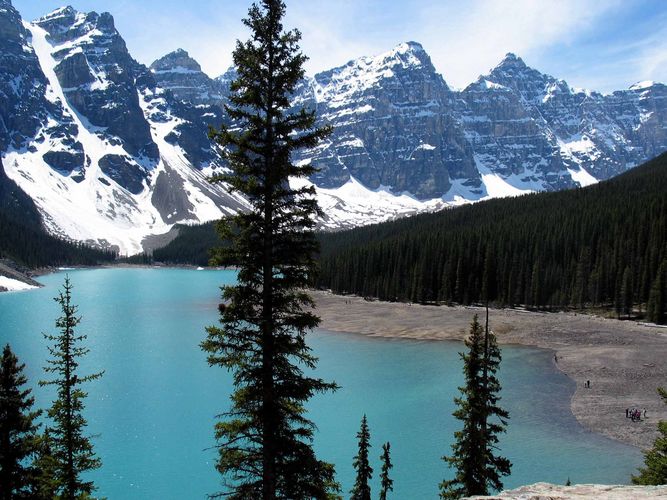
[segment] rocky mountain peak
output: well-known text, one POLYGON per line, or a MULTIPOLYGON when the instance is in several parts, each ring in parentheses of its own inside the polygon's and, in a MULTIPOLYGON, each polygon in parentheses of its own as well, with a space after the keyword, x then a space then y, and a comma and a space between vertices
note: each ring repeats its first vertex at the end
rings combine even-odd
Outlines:
POLYGON ((61 19, 71 19, 75 17, 78 12, 73 7, 68 5, 58 8, 47 14, 41 17, 35 21, 37 23, 48 20, 61 19))
POLYGON ((57 9, 49 14, 38 19, 34 23, 47 31, 52 42, 58 44, 78 38, 91 33, 98 39, 101 37, 110 37, 121 41, 122 39, 116 30, 113 17, 110 13, 106 12, 99 14, 93 11, 86 13, 78 11, 70 6, 57 9))
POLYGON ((508 68, 516 68, 523 69, 527 67, 525 63, 522 58, 511 52, 508 52, 497 66, 497 67, 508 68))
POLYGON ((198 62, 189 55, 188 52, 181 48, 179 48, 174 51, 169 53, 153 62, 150 66, 151 71, 155 73, 162 72, 202 72, 201 67, 198 62))
POLYGON ((220 81, 220 77, 216 79, 212 79, 202 71, 200 64, 184 49, 178 48, 153 62, 150 66, 150 70, 160 87, 171 91, 177 99, 197 105, 212 105, 221 107, 227 90, 228 85, 220 81))
POLYGON ((410 68, 423 67, 428 71, 435 71, 430 58, 420 43, 412 41, 408 41, 399 44, 391 50, 376 57, 378 59, 389 65, 399 65, 405 68, 410 68))
POLYGON ((542 81, 546 78, 553 79, 532 68, 525 63, 522 58, 513 53, 507 53, 500 63, 491 70, 489 74, 482 77, 491 81, 502 84, 517 80, 537 80, 542 81))
POLYGON ((436 92, 449 90, 441 76, 437 74, 429 56, 420 44, 416 42, 404 42, 390 50, 375 56, 365 56, 350 61, 346 64, 317 74, 314 78, 315 88, 315 97, 317 101, 328 100, 343 102, 358 98, 383 86, 386 82, 393 81, 393 86, 397 85, 404 88, 406 92, 421 92, 425 83, 430 87, 437 88, 436 92))
POLYGON ((529 102, 541 102, 545 97, 556 89, 560 92, 570 93, 570 89, 565 81, 556 79, 529 66, 519 57, 513 53, 508 53, 498 65, 492 69, 488 75, 481 76, 477 83, 485 83, 488 88, 499 88, 508 89, 519 93, 523 99, 529 102))
POLYGON ((70 6, 66 6, 57 9, 45 15, 34 21, 35 24, 43 28, 52 36, 65 32, 77 23, 77 19, 81 21, 85 18, 85 14, 79 12, 70 6))

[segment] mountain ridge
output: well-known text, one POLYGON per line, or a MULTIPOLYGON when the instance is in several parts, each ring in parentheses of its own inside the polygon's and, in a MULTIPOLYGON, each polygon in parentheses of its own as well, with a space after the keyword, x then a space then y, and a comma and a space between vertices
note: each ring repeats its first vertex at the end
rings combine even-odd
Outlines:
MULTIPOLYGON (((315 149, 299 152, 292 160, 312 163, 320 169, 311 179, 325 215, 319 222, 322 228, 341 229, 493 197, 582 186, 616 175, 667 149, 667 87, 655 82, 608 94, 572 89, 567 83, 528 67, 519 56, 509 52, 497 66, 462 90, 451 89, 419 42, 408 41, 375 56, 364 56, 304 79, 294 93, 293 104, 315 108, 320 124, 333 124, 335 133, 315 149)), ((207 184, 205 177, 225 167, 207 136, 209 126, 231 125, 222 108, 228 96, 234 69, 211 79, 184 49, 176 49, 147 67, 133 59, 110 14, 83 13, 66 6, 31 23, 24 22, 8 0, 0 2, 0 28, 3 69, 0 73, 0 149, 6 174, 34 200, 50 232, 103 247, 114 246, 124 254, 140 251, 145 237, 166 232, 176 223, 201 223, 243 209, 244 201, 228 194, 223 186, 207 184)))

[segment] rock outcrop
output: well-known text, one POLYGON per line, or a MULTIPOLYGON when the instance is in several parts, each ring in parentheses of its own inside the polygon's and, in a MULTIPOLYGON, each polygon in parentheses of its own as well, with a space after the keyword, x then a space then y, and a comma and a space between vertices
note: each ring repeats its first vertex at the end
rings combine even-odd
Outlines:
POLYGON ((479 500, 483 499, 492 500, 620 500, 636 500, 663 499, 667 498, 667 485, 661 486, 631 486, 587 484, 567 486, 563 486, 546 483, 537 483, 519 488, 504 491, 497 495, 465 497, 469 500, 479 500))
POLYGON ((225 84, 221 81, 212 79, 203 72, 198 62, 189 56, 188 52, 180 48, 155 61, 150 65, 150 69, 160 87, 171 91, 176 98, 194 104, 208 104, 222 106, 227 94, 225 84))

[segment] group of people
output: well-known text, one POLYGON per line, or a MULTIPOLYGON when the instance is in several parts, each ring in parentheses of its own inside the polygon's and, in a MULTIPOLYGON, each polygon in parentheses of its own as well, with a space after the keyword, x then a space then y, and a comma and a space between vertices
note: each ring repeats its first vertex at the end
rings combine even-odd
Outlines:
MULTIPOLYGON (((633 422, 640 421, 641 421, 642 417, 642 410, 637 408, 632 407, 634 408, 626 408, 626 418, 631 418, 633 422)), ((644 418, 646 418, 646 408, 645 410, 644 408, 643 413, 644 418)))

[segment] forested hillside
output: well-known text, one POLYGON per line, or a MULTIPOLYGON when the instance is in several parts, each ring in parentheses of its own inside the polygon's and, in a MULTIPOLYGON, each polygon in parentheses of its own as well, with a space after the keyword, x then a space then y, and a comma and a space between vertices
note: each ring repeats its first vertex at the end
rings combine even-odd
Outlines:
POLYGON ((204 223, 206 224, 188 226, 182 225, 177 226, 180 234, 165 247, 154 250, 152 257, 154 261, 171 264, 179 264, 183 263, 201 266, 208 266, 210 257, 210 249, 222 246, 221 241, 215 229, 215 222, 204 223))
POLYGON ((667 271, 667 155, 662 155, 644 165, 611 180, 585 188, 560 192, 533 194, 510 199, 499 199, 348 231, 321 235, 321 271, 317 284, 338 293, 352 293, 389 300, 470 304, 487 300, 499 306, 525 305, 538 308, 589 307, 614 308, 620 316, 646 312, 650 320, 665 322, 667 271))

